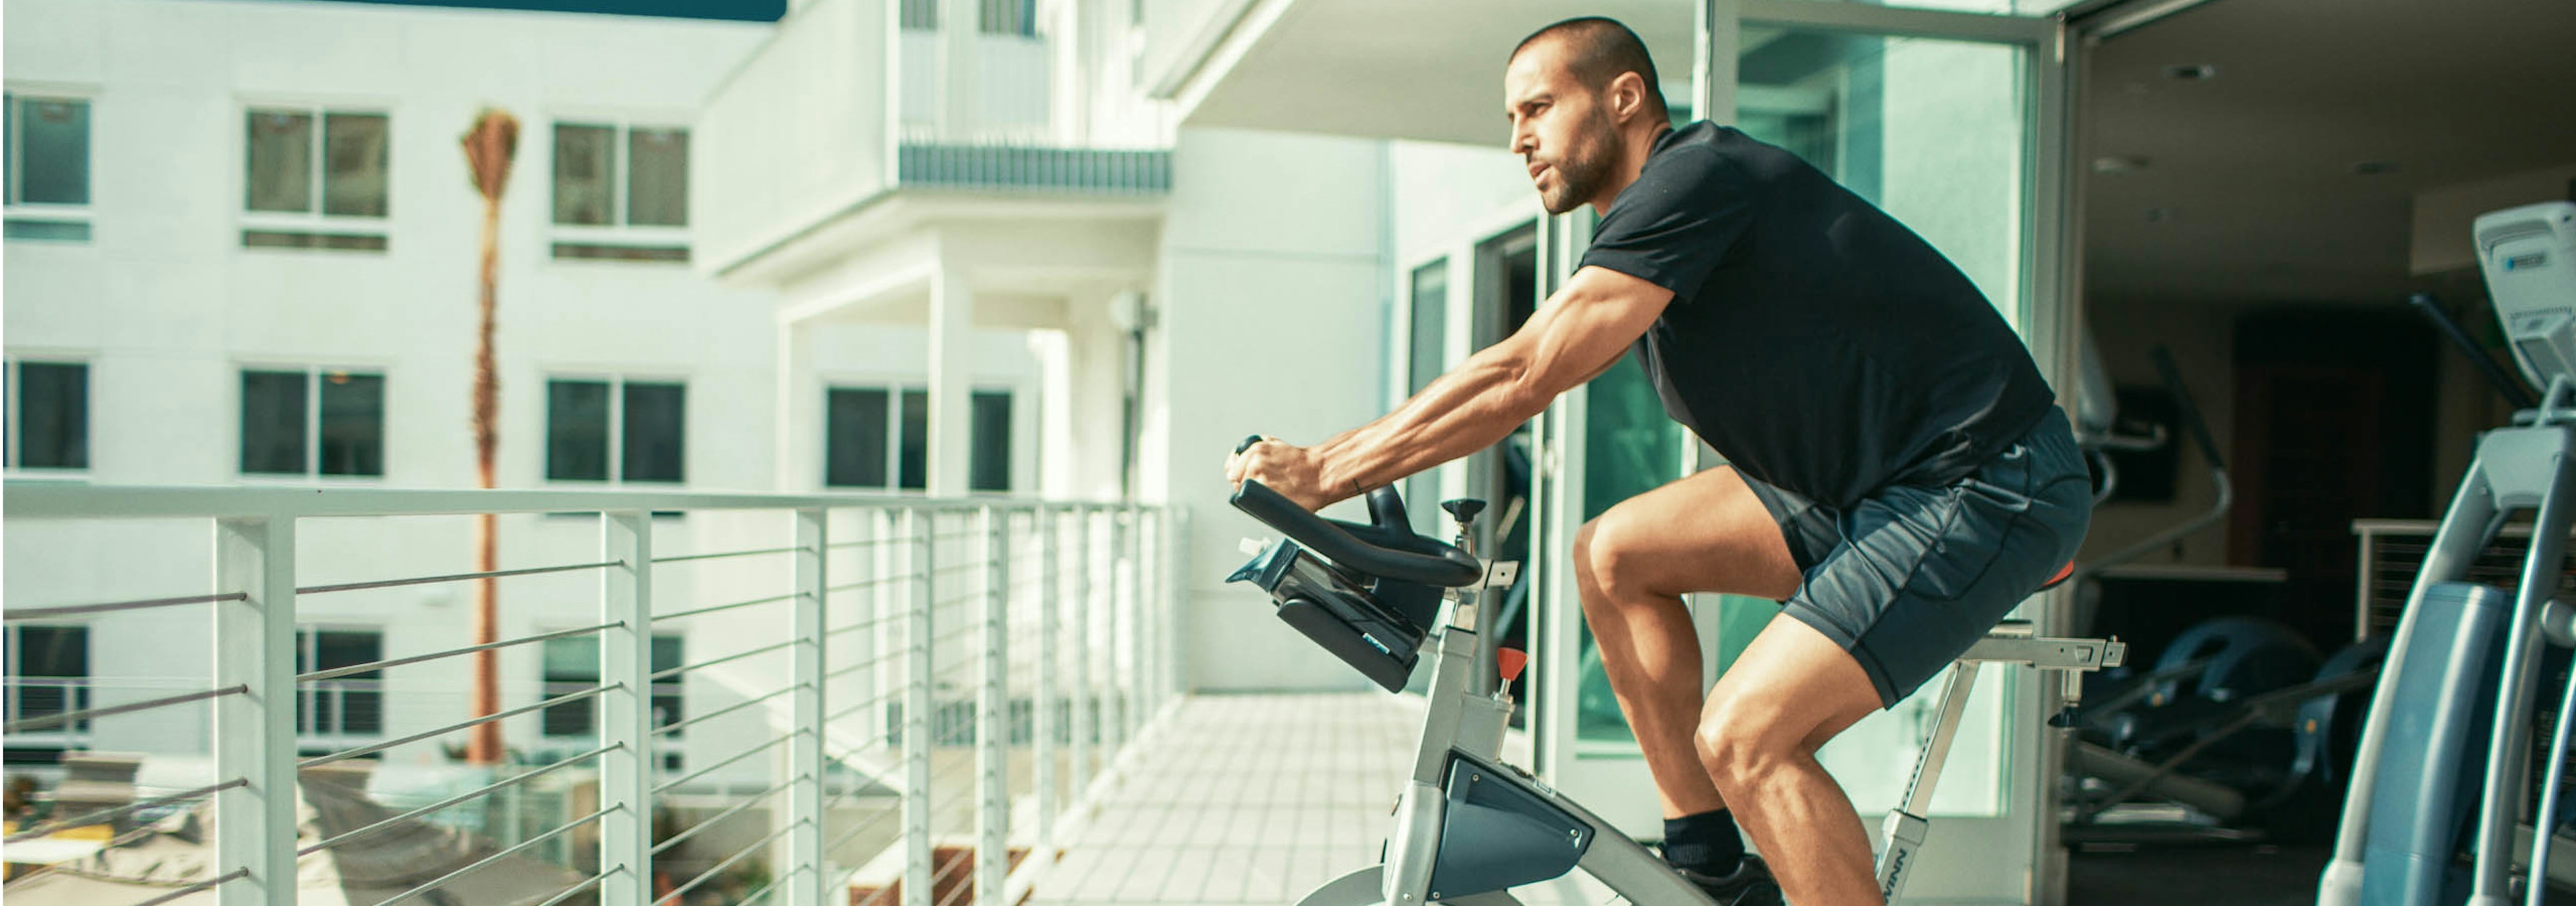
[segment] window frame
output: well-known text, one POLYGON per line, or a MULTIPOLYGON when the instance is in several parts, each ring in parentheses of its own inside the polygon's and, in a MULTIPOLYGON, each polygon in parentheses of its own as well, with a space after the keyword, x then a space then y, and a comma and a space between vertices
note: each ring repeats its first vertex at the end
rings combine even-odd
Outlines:
POLYGON ((547 395, 539 400, 541 439, 538 449, 537 474, 548 485, 578 487, 622 487, 630 484, 683 489, 691 486, 692 447, 689 426, 693 381, 685 374, 645 371, 547 370, 541 376, 547 395), (682 388, 681 479, 673 482, 654 480, 631 482, 624 475, 624 448, 626 417, 625 385, 630 382, 654 384, 676 384, 682 388), (608 387, 608 420, 605 449, 607 477, 603 479, 557 478, 549 474, 546 460, 553 435, 551 385, 558 381, 605 383, 608 387))
POLYGON ((94 87, 46 83, 10 81, 0 88, 9 106, 15 108, 29 100, 81 102, 90 109, 87 171, 90 202, 79 204, 22 202, 24 161, 23 132, 25 116, 14 110, 9 117, 10 127, 0 141, 6 141, 10 167, 0 175, 0 219, 9 223, 32 222, 55 224, 80 224, 84 235, 77 239, 12 239, 8 241, 80 245, 94 241, 97 177, 97 101, 99 93, 94 87))
POLYGON ((392 375, 394 368, 370 364, 342 365, 267 362, 248 360, 233 362, 231 400, 231 468, 236 480, 243 483, 263 483, 383 485, 393 471, 393 414, 392 375), (306 418, 303 448, 305 469, 300 473, 244 471, 239 448, 244 440, 244 402, 240 386, 243 374, 253 372, 301 372, 305 377, 304 405, 306 418), (382 380, 386 389, 379 425, 382 448, 381 473, 373 475, 320 473, 322 428, 321 389, 325 375, 335 372, 374 376, 382 380))
MULTIPOLYGON (((375 679, 345 678, 298 684, 294 697, 299 704, 309 703, 310 713, 299 712, 296 719, 296 738, 300 748, 314 746, 345 747, 379 741, 386 738, 390 724, 390 688, 379 667, 375 679), (346 730, 346 695, 352 684, 371 684, 377 697, 377 729, 371 732, 353 733, 346 730), (322 729, 323 702, 327 697, 338 702, 332 711, 336 718, 328 731, 322 729), (307 715, 314 730, 306 730, 307 715)), ((335 668, 321 666, 318 654, 318 636, 322 633, 372 633, 376 640, 376 660, 388 659, 386 642, 390 634, 385 625, 344 622, 297 622, 293 629, 296 648, 292 656, 309 659, 315 671, 335 668)))
MULTIPOLYGON (((696 211, 689 211, 690 222, 675 226, 628 224, 630 213, 631 134, 636 129, 680 131, 688 136, 695 154, 695 126, 689 115, 679 112, 604 111, 569 108, 550 112, 543 131, 546 208, 546 259, 559 264, 662 264, 687 266, 693 253, 691 233, 696 211), (554 221, 554 206, 557 154, 556 129, 562 126, 607 128, 612 129, 608 225, 565 224, 554 221), (679 260, 632 259, 590 255, 565 255, 560 252, 566 246, 625 248, 645 250, 679 250, 679 260)), ((685 198, 689 187, 684 183, 680 190, 685 198)))
MULTIPOLYGON (((903 396, 910 392, 929 393, 929 383, 917 379, 853 375, 826 375, 822 380, 818 423, 822 446, 813 471, 814 486, 830 491, 929 496, 926 467, 922 489, 901 487, 903 396), (834 438, 831 428, 831 393, 840 390, 884 392, 887 396, 886 485, 879 486, 829 483, 834 438)), ((973 450, 968 452, 969 497, 1009 497, 1034 493, 1043 477, 1032 458, 1039 453, 1033 446, 1024 450, 1023 442, 1043 432, 1042 414, 1036 407, 1037 386, 1026 380, 984 380, 970 382, 968 392, 969 442, 972 446, 973 399, 977 394, 1002 393, 1011 400, 1005 465, 1010 487, 1004 490, 976 490, 971 487, 973 450)))
POLYGON ((400 154, 393 122, 396 106, 391 99, 284 97, 252 97, 240 98, 234 106, 236 128, 231 173, 236 234, 233 248, 242 253, 296 253, 322 251, 380 255, 389 254, 394 236, 396 182, 392 176, 400 154), (303 113, 314 117, 311 156, 314 165, 308 177, 313 207, 307 212, 253 211, 248 206, 250 144, 249 117, 259 111, 303 113), (325 195, 329 169, 327 119, 330 114, 379 115, 386 119, 387 147, 385 171, 386 213, 382 216, 327 214, 325 195), (246 236, 253 231, 382 240, 382 247, 373 249, 340 249, 321 247, 248 246, 246 236))
MULTIPOLYGON (((534 711, 534 748, 552 758, 566 757, 578 751, 576 740, 597 739, 600 732, 601 699, 594 697, 534 711), (581 733, 553 733, 546 728, 546 715, 555 708, 582 707, 591 725, 581 733)), ((601 679, 594 677, 587 686, 574 688, 572 683, 548 679, 544 650, 556 641, 590 640, 595 652, 605 647, 604 636, 595 633, 551 641, 536 646, 534 674, 536 678, 536 703, 598 685, 601 679)), ((651 734, 654 771, 667 774, 684 770, 688 730, 684 728, 651 734)), ((679 707, 668 722, 656 720, 653 730, 685 722, 690 716, 689 674, 684 673, 659 682, 648 682, 647 699, 676 698, 679 707)), ((651 632, 648 644, 648 658, 651 644, 667 638, 679 645, 674 666, 685 666, 692 644, 689 632, 651 632)), ((560 624, 540 630, 550 632, 580 628, 573 624, 560 624)), ((647 674, 661 670, 648 661, 647 674)))
MULTIPOLYGON (((86 749, 92 745, 93 724, 87 718, 60 723, 41 729, 10 733, 8 738, 9 748, 57 749, 62 750, 86 749)), ((22 681, 24 643, 20 632, 26 628, 60 629, 81 629, 84 633, 84 662, 94 661, 89 655, 95 652, 95 625, 87 622, 50 622, 8 623, 0 633, 7 653, 6 676, 22 681)), ((97 678, 95 663, 89 663, 90 672, 75 685, 66 684, 65 711, 77 711, 92 707, 97 678)), ((18 699, 27 687, 22 682, 6 692, 9 699, 7 715, 12 721, 23 717, 18 699)))
POLYGON ((41 477, 81 477, 89 475, 95 463, 95 361, 88 357, 75 355, 11 354, 0 360, 0 390, 5 390, 6 398, 0 400, 0 409, 5 409, 5 450, 0 452, 0 472, 12 476, 41 477), (83 405, 83 441, 86 465, 80 467, 22 466, 24 439, 24 417, 22 368, 25 364, 81 366, 86 371, 83 405))

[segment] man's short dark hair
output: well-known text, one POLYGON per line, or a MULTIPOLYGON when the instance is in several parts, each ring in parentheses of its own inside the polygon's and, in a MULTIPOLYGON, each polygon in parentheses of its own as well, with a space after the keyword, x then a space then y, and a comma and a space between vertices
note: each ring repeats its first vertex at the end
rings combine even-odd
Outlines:
POLYGON ((1568 19, 1546 26, 1531 34, 1516 46, 1510 58, 1515 59, 1526 49, 1544 39, 1556 39, 1567 49, 1566 64, 1580 83, 1596 91, 1605 87, 1620 74, 1635 71, 1642 79, 1646 96, 1656 111, 1667 112, 1655 66, 1641 39, 1629 28, 1614 19, 1594 16, 1568 19))

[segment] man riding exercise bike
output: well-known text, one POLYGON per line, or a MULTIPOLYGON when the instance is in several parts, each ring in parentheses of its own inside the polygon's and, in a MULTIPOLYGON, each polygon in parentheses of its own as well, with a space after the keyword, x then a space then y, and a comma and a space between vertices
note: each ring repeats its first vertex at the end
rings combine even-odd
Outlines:
POLYGON ((1665 860, 1721 903, 1878 903, 1870 846, 1856 810, 1813 753, 1872 710, 1890 707, 1951 663, 2072 557, 2090 520, 2090 484, 2066 420, 2021 342, 1969 279, 1919 236, 1789 153, 1705 121, 1672 129, 1651 59, 1633 32, 1608 18, 1560 21, 1528 37, 1509 56, 1504 82, 1511 151, 1521 156, 1549 213, 1590 205, 1602 218, 1576 273, 1517 333, 1480 352, 1383 418, 1306 448, 1268 439, 1228 457, 1228 481, 1255 480, 1310 512, 1491 445, 1634 348, 1670 414, 1729 461, 1623 502, 1585 525, 1573 541, 1577 587, 1610 681, 1657 785, 1666 822, 1665 860), (1712 689, 1700 689, 1701 653, 1680 596, 1691 591, 1760 595, 1785 605, 1712 689), (1747 857, 1739 826, 1769 859, 1747 857))

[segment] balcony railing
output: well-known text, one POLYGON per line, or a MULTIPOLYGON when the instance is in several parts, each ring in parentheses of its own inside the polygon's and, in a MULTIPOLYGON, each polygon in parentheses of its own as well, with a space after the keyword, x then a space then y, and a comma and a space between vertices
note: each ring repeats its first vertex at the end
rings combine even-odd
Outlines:
MULTIPOLYGON (((66 524, 188 521, 211 529, 212 584, 121 601, 8 601, 6 622, 64 625, 153 610, 152 636, 199 644, 196 627, 211 626, 212 670, 176 692, 158 688, 31 708, 22 689, 115 689, 112 675, 80 683, 11 676, 11 737, 81 726, 102 737, 117 719, 183 722, 204 705, 208 772, 120 803, 60 804, 50 818, 9 829, 8 848, 110 836, 100 854, 51 864, 8 880, 8 897, 46 903, 48 880, 83 883, 75 902, 163 903, 211 888, 223 904, 290 904, 306 860, 334 859, 339 885, 365 885, 385 902, 694 903, 709 890, 734 903, 996 904, 1017 901, 1052 860, 1039 857, 1076 824, 1121 757, 1170 699, 1171 512, 1155 507, 853 496, 251 488, 130 488, 11 484, 5 499, 9 532, 66 524), (296 674, 298 605, 324 596, 489 580, 519 583, 595 576, 596 612, 584 625, 296 674), (559 535, 567 513, 595 513, 596 552, 490 572, 352 578, 340 536, 366 535, 401 517, 457 528, 456 515, 545 513, 559 535), (494 713, 422 728, 394 721, 411 673, 480 653, 572 640, 596 646, 597 682, 536 684, 494 713), (493 721, 533 730, 549 709, 595 706, 595 737, 545 738, 542 756, 481 768, 452 763, 464 731, 493 721), (118 847, 208 847, 193 875, 155 874, 122 899, 98 899, 119 877, 118 847), (451 789, 394 794, 383 773, 424 763, 471 774, 451 789), (657 549, 656 515, 682 513, 703 549, 657 549), (653 669, 655 631, 688 633, 687 661, 653 669), (655 703, 683 685, 722 694, 690 697, 686 714, 656 718, 655 703), (211 819, 211 843, 165 834, 180 812, 211 819), (681 733, 718 755, 675 767, 663 759, 681 733), (381 738, 349 739, 347 725, 359 708, 380 708, 381 738)), ((8 571, 78 570, 87 564, 17 561, 8 571)), ((129 643, 94 625, 93 648, 129 643)), ((562 554, 504 545, 503 558, 562 554)))

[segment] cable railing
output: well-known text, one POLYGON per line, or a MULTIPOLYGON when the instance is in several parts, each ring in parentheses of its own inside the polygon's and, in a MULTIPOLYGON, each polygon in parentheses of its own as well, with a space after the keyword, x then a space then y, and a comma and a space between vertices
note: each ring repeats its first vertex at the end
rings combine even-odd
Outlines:
POLYGON ((141 752, 127 799, 62 803, 49 817, 12 823, 0 840, 17 854, 97 841, 75 872, 44 864, 7 881, 10 895, 58 881, 131 881, 135 903, 213 890, 224 904, 293 902, 301 860, 365 860, 436 834, 457 839, 452 864, 404 865, 409 882, 380 901, 660 902, 879 902, 892 906, 988 906, 1025 897, 1053 847, 1170 695, 1170 511, 1153 507, 830 495, 150 488, 10 485, 5 510, 10 525, 190 520, 212 527, 211 587, 113 585, 0 610, 12 633, 6 732, 64 748, 64 771, 77 773, 111 751, 141 752), (392 524, 461 528, 481 513, 531 517, 530 542, 504 531, 501 569, 461 571, 435 557, 348 558, 398 547, 366 534, 392 524), (484 582, 503 589, 499 639, 462 645, 462 614, 423 612, 484 582), (212 654, 142 676, 116 676, 117 659, 89 656, 175 638, 212 654), (116 852, 202 848, 192 876, 123 877, 116 852), (500 701, 486 713, 467 713, 467 667, 502 658, 500 701), (406 611, 447 636, 349 628, 350 612, 406 611), (20 655, 20 627, 84 651, 57 663, 20 655), (470 763, 468 740, 497 724, 508 745, 499 764, 470 763), (595 513, 595 547, 566 548, 567 513, 595 513), (513 618, 511 607, 535 598, 548 610, 513 618), (570 619, 563 594, 592 598, 570 619))

